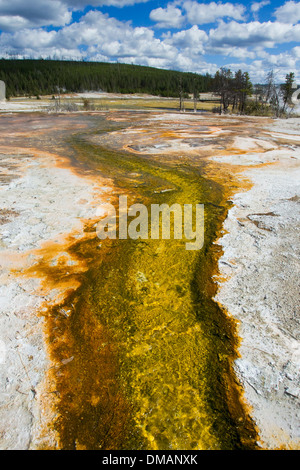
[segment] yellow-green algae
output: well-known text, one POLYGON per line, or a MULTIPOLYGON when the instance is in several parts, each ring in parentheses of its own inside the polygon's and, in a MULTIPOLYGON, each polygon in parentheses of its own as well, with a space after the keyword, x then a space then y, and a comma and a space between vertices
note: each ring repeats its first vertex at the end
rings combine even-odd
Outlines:
MULTIPOLYGON (((232 369, 236 346, 235 325, 212 299, 216 287, 212 280, 220 250, 214 243, 229 208, 223 186, 205 177, 205 163, 172 158, 166 160, 103 148, 89 142, 89 133, 71 138, 74 164, 82 165, 113 179, 117 189, 115 196, 127 194, 131 203, 140 202, 148 206, 154 203, 205 204, 205 242, 201 251, 186 251, 185 240, 99 240, 96 236, 84 242, 73 243, 72 254, 87 261, 90 269, 81 277, 81 287, 67 299, 66 306, 73 311, 69 318, 60 315, 57 307, 48 315, 48 333, 52 359, 65 365, 55 373, 58 416, 55 426, 60 438, 59 447, 63 449, 249 449, 255 447, 255 430, 240 400, 239 391, 232 369), (162 192, 166 188, 173 191, 162 192)), ((97 132, 109 132, 109 123, 99 120, 97 132)), ((95 227, 87 227, 92 233, 95 227)))

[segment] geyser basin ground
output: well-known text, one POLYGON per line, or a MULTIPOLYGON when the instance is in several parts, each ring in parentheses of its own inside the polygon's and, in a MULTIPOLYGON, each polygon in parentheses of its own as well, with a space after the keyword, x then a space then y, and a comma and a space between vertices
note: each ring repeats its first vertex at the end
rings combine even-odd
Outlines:
POLYGON ((35 114, 1 116, 1 253, 1 357, 1 449, 182 449, 299 448, 299 331, 297 274, 299 270, 299 165, 298 120, 275 121, 259 118, 118 111, 108 113, 51 115, 35 114), (187 252, 182 240, 99 240, 96 235, 97 209, 102 202, 115 202, 120 195, 126 195, 131 203, 205 204, 205 245, 198 253, 187 252))

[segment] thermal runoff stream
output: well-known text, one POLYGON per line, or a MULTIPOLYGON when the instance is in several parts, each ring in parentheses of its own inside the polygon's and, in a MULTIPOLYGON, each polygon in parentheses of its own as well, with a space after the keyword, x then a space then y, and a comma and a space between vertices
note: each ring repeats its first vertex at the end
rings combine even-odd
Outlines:
MULTIPOLYGON (((235 325, 212 299, 216 288, 211 278, 215 273, 219 247, 213 244, 226 216, 229 205, 227 201, 228 192, 222 185, 206 176, 204 160, 178 155, 154 155, 123 151, 115 134, 114 147, 101 141, 101 136, 108 139, 111 132, 125 131, 133 122, 118 122, 117 116, 115 123, 99 118, 90 132, 77 133, 68 140, 75 166, 90 170, 95 177, 99 174, 113 181, 114 189, 110 203, 117 203, 117 196, 126 195, 131 204, 140 203, 150 208, 150 204, 205 204, 205 229, 204 246, 199 251, 187 251, 184 240, 100 240, 95 236, 70 246, 71 254, 88 262, 88 268, 81 280, 81 286, 66 299, 65 304, 54 308, 47 316, 48 342, 52 359, 57 363, 73 358, 55 378, 56 388, 59 398, 57 405, 59 416, 55 424, 58 430, 61 448, 112 449, 210 449, 251 447, 255 441, 255 433, 238 397, 238 390, 232 370, 232 362, 235 356, 235 325), (73 313, 68 318, 56 313, 62 308, 73 313)), ((95 225, 85 229, 95 234, 95 225)), ((204 125, 199 131, 205 133, 209 130, 204 125)))
POLYGON ((129 204, 142 204, 148 208, 153 204, 204 205, 205 222, 204 245, 200 250, 187 250, 185 239, 116 239, 99 240, 96 232, 97 214, 84 223, 83 236, 77 237, 70 233, 65 244, 48 243, 41 249, 35 263, 15 275, 43 279, 44 286, 53 289, 66 286, 63 299, 44 305, 40 312, 44 320, 44 335, 50 363, 44 388, 50 421, 46 433, 52 430, 56 436, 56 447, 60 449, 186 449, 250 449, 256 446, 256 431, 243 400, 241 387, 234 373, 233 362, 237 356, 238 340, 235 321, 213 300, 217 288, 214 278, 218 273, 217 264, 222 251, 217 241, 231 204, 229 196, 241 186, 234 176, 208 159, 212 152, 225 151, 232 133, 237 131, 228 125, 228 134, 220 132, 216 118, 207 124, 204 117, 191 116, 166 124, 151 113, 115 112, 101 115, 47 116, 35 117, 30 124, 27 117, 19 117, 28 125, 26 137, 10 127, 11 137, 6 139, 5 146, 24 148, 22 153, 47 152, 62 159, 62 167, 71 168, 74 173, 97 184, 98 180, 109 181, 110 189, 101 199, 117 206, 119 196, 127 196, 129 204), (74 262, 52 262, 59 255, 74 262))

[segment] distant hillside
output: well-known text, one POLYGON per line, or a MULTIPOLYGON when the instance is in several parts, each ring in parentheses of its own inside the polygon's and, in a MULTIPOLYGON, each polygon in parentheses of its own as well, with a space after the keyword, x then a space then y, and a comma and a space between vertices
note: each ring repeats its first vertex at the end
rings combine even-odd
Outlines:
POLYGON ((144 93, 166 97, 174 97, 179 95, 180 89, 185 93, 191 93, 195 90, 199 93, 212 91, 212 78, 209 74, 203 75, 166 70, 134 65, 87 62, 42 60, 10 60, 0 59, 0 79, 6 83, 8 97, 29 95, 33 96, 57 93, 59 89, 64 92, 103 91, 121 93, 144 93))

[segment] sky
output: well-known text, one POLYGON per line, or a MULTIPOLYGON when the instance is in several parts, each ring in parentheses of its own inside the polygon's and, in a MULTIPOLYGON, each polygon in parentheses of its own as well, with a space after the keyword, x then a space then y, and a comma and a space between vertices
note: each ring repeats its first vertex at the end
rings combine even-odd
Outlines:
POLYGON ((248 71, 253 82, 264 82, 268 71, 273 70, 279 82, 283 81, 287 73, 294 72, 298 83, 300 82, 300 1, 270 0, 255 1, 235 0, 211 1, 179 0, 0 0, 0 57, 9 58, 47 58, 67 60, 82 60, 136 64, 203 74, 208 73, 213 74, 221 67, 230 68, 233 72, 240 69, 248 71))

